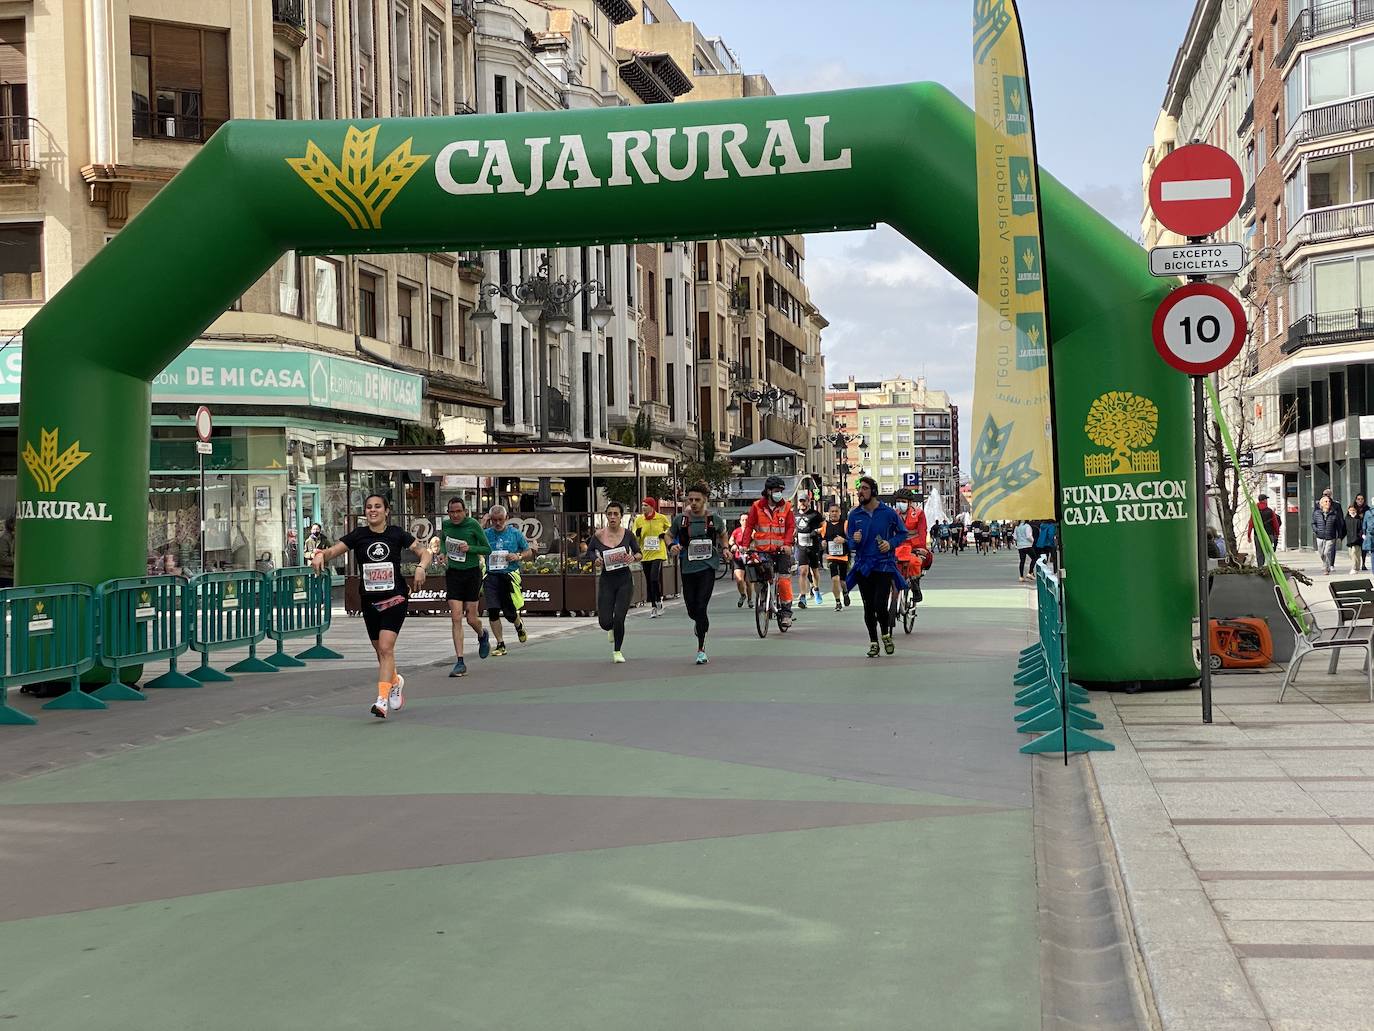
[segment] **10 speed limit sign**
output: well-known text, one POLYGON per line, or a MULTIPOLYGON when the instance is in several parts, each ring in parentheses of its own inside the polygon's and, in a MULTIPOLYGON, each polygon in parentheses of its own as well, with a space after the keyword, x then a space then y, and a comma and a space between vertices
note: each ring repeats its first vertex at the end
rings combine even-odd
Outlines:
POLYGON ((1231 292, 1209 283, 1193 283, 1173 291, 1159 306, 1153 319, 1153 338, 1157 351, 1168 364, 1186 374, 1198 376, 1210 374, 1233 361, 1242 349, 1247 329, 1245 315, 1240 302, 1231 292))

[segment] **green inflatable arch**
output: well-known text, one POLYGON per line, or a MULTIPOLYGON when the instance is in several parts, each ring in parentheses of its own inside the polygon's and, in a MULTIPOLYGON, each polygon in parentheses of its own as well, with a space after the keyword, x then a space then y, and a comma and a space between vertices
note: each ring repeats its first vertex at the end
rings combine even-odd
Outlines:
MULTIPOLYGON (((181 173, 40 311, 25 330, 20 423, 18 582, 22 584, 140 575, 145 571, 151 380, 288 249, 325 253, 498 249, 826 231, 889 223, 971 288, 978 278, 977 187, 972 112, 939 85, 917 84, 808 95, 567 112, 350 122, 245 121, 226 124, 181 173)), ((1071 667, 1075 678, 1094 682, 1193 678, 1190 615, 1197 595, 1189 556, 1194 512, 1188 382, 1162 364, 1150 343, 1150 316, 1168 287, 1148 275, 1142 249, 1046 174, 1042 199, 1053 330, 1071 667), (1155 440, 1135 460, 1091 440, 1085 430, 1092 402, 1116 391, 1148 398, 1159 414, 1155 440)), ((943 346, 912 325, 913 349, 943 346)))

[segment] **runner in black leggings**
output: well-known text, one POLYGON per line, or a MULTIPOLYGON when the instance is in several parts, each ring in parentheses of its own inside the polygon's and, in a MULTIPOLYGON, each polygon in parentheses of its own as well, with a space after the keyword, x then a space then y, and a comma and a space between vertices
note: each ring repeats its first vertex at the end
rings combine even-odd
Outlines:
POLYGON ((597 607, 599 626, 610 634, 613 644, 613 663, 626 662, 622 649, 625 633, 625 619, 633 599, 633 584, 630 565, 641 553, 636 536, 622 526, 623 507, 613 500, 606 508, 607 525, 593 534, 588 544, 588 557, 594 560, 601 571, 598 586, 597 607))
POLYGON ((688 510, 674 519, 671 529, 672 553, 680 558, 682 573, 682 592, 688 614, 693 620, 698 646, 695 662, 699 665, 706 664, 705 640, 710 627, 708 610, 724 548, 724 524, 705 511, 709 490, 704 484, 695 484, 686 491, 688 510))

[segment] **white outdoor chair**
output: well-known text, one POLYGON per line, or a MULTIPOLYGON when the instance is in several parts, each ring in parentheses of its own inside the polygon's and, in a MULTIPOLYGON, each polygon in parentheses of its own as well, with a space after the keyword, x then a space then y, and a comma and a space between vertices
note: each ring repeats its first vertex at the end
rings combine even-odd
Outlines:
POLYGON ((1311 605, 1298 593, 1297 598, 1308 627, 1305 633, 1288 607, 1281 586, 1275 585, 1274 589, 1279 608, 1294 634, 1294 649, 1277 702, 1281 703, 1287 688, 1294 679, 1301 663, 1308 654, 1317 651, 1329 651, 1331 655, 1328 673, 1335 674, 1341 649, 1359 649, 1365 653, 1364 671, 1369 682, 1370 702, 1374 701, 1374 623, 1366 622, 1366 603, 1317 602, 1321 605, 1331 605, 1338 625, 1329 628, 1320 626, 1311 605))

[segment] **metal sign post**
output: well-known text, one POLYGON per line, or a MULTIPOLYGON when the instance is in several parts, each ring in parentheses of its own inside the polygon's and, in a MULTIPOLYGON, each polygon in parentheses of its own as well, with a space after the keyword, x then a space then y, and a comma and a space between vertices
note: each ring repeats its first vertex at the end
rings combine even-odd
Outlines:
POLYGON ((211 414, 208 408, 202 405, 197 410, 194 417, 197 440, 196 448, 198 454, 199 476, 199 513, 200 521, 199 548, 200 573, 206 573, 206 543, 207 521, 205 462, 206 456, 212 453, 211 435, 213 426, 211 414))

